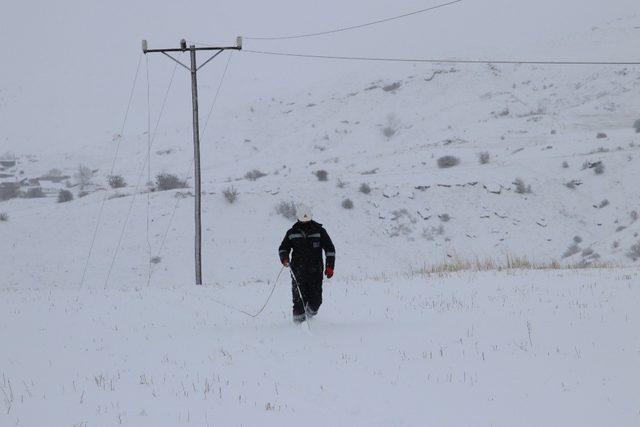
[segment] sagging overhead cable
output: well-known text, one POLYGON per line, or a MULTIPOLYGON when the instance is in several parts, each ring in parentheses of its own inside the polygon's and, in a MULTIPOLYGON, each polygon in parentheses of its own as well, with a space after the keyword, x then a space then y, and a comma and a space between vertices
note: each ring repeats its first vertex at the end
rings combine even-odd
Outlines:
POLYGON ((265 41, 272 40, 281 40, 305 38, 331 34, 351 30, 357 29, 395 20, 423 13, 458 3, 462 2, 464 0, 456 0, 403 14, 391 17, 381 19, 361 24, 312 33, 308 33, 293 35, 262 37, 255 36, 251 37, 243 37, 248 40, 261 40, 265 41))
POLYGON ((246 49, 242 52, 257 54, 317 59, 340 60, 367 61, 390 62, 426 63, 449 64, 513 64, 536 65, 640 65, 640 61, 603 61, 581 60, 495 60, 473 59, 448 59, 426 58, 396 58, 374 57, 363 57, 341 56, 284 52, 255 50, 250 50, 246 49))
MULTIPOLYGON (((132 103, 133 98, 138 79, 139 72, 143 54, 141 53, 139 56, 133 81, 123 119, 119 133, 115 135, 114 139, 116 143, 115 149, 109 174, 109 176, 113 176, 122 139, 132 103)), ((82 288, 84 284, 88 267, 91 259, 98 232, 102 219, 105 203, 108 197, 109 190, 107 189, 102 199, 95 227, 92 234, 90 245, 80 281, 79 287, 82 288)))

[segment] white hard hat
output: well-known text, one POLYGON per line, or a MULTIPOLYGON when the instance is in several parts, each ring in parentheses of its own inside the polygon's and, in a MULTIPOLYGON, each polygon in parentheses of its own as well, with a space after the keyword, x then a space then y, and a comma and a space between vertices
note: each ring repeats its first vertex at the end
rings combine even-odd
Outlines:
POLYGON ((312 220, 312 214, 311 209, 307 206, 303 204, 299 204, 297 207, 296 212, 297 219, 301 222, 307 222, 312 220))

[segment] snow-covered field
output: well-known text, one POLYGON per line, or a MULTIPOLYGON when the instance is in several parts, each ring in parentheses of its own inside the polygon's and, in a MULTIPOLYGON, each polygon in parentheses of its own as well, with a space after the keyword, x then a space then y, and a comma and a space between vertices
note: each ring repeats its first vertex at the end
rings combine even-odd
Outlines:
POLYGON ((640 424, 640 369, 640 311, 640 276, 635 269, 598 269, 575 271, 507 271, 362 281, 331 280, 325 288, 325 306, 309 328, 290 323, 288 281, 281 279, 268 309, 256 320, 219 305, 212 298, 252 312, 258 308, 268 293, 269 285, 250 286, 84 289, 2 289, 0 303, 2 317, 0 362, 2 399, 0 426, 64 425, 73 426, 111 425, 158 426, 356 425, 521 426, 631 426, 640 424))
MULTIPOLYGON (((226 53, 199 71, 203 182, 203 287, 193 286, 193 196, 191 108, 188 74, 163 56, 142 56, 130 110, 125 108, 143 36, 155 47, 174 44, 183 34, 205 42, 214 34, 250 34, 320 30, 426 6, 421 0, 349 2, 330 0, 316 4, 286 0, 189 3, 199 15, 186 14, 179 3, 142 1, 125 6, 66 0, 64 8, 49 2, 1 7, 0 30, 1 48, 10 66, 0 68, 0 190, 20 182, 22 194, 40 186, 47 197, 0 200, 0 426, 220 426, 235 425, 640 426, 640 185, 640 73, 635 65, 549 65, 382 63, 293 58, 236 51, 228 63, 226 53), (291 221, 276 210, 279 203, 306 202, 326 228, 337 248, 336 276, 325 284, 325 304, 309 328, 292 325, 290 286, 285 272, 263 314, 255 320, 237 310, 255 312, 265 301, 280 267, 276 249, 291 221), (416 271, 456 260, 490 260, 501 266, 513 255, 546 265, 606 267, 590 269, 469 271, 425 276, 416 271), (153 181, 161 172, 187 179, 189 189, 158 191, 153 181), (127 184, 117 190, 106 184, 111 167, 127 184), (84 188, 76 175, 80 164, 92 171, 84 188), (70 190, 75 200, 57 204, 58 190, 70 190), (222 192, 235 188, 238 198, 229 204, 222 192), (52 170, 66 179, 49 182, 52 170)), ((464 1, 438 12, 328 37, 277 42, 245 39, 245 49, 342 55, 429 58, 638 61, 640 6, 637 0, 542 0, 529 4, 506 0, 464 1)))

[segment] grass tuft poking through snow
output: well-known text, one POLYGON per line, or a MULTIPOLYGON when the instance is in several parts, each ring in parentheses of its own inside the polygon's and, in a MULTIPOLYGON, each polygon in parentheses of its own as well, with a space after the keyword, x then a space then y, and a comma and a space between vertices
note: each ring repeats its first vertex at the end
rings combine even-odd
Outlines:
POLYGON ((594 263, 590 264, 582 263, 563 264, 554 260, 547 262, 532 261, 527 256, 507 255, 502 259, 488 258, 479 258, 471 259, 459 257, 455 255, 451 259, 438 264, 426 265, 421 268, 413 270, 408 274, 409 277, 434 274, 468 271, 476 272, 489 271, 518 270, 563 270, 584 269, 588 268, 597 269, 604 269, 617 267, 611 263, 594 263))
POLYGON ((223 195, 225 199, 229 204, 233 204, 237 199, 239 195, 239 191, 232 186, 223 190, 223 195))

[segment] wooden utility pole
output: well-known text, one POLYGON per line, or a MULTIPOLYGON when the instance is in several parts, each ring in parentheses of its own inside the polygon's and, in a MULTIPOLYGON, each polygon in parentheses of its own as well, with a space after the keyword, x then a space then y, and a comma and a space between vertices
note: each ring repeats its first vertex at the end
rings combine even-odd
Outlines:
POLYGON ((150 49, 146 40, 142 40, 142 49, 144 54, 151 53, 161 53, 168 57, 189 71, 191 75, 193 127, 194 159, 195 203, 195 267, 196 285, 202 285, 202 256, 201 213, 201 182, 200 149, 199 119, 198 104, 197 75, 197 71, 208 63, 225 50, 242 50, 242 37, 237 37, 236 42, 236 46, 216 47, 212 46, 198 47, 194 45, 187 46, 185 39, 180 41, 180 48, 150 49), (187 66, 177 59, 170 55, 170 52, 186 52, 187 50, 190 54, 190 66, 187 66), (215 53, 198 67, 197 63, 196 51, 214 51, 215 53))

